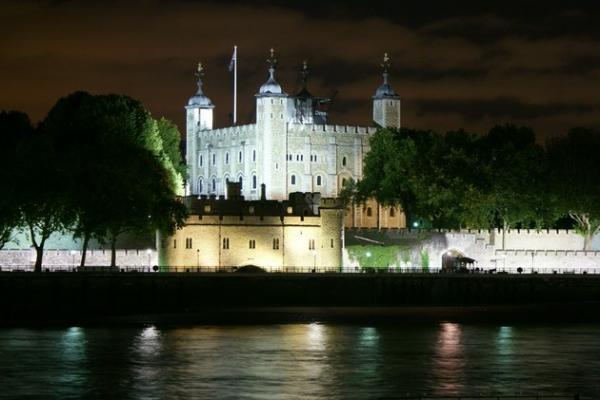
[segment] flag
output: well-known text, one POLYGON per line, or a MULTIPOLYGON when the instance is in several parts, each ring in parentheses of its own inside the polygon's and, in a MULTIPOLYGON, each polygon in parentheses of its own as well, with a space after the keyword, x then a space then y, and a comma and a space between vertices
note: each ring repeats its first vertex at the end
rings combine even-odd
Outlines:
POLYGON ((234 47, 234 51, 228 67, 229 72, 233 71, 235 64, 237 61, 237 49, 238 48, 234 47))

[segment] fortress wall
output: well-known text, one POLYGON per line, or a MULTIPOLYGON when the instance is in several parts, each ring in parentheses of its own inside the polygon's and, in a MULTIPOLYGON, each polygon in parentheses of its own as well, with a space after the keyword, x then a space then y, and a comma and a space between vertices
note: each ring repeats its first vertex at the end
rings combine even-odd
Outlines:
MULTIPOLYGON (((118 266, 129 267, 144 267, 158 265, 158 260, 157 251, 151 248, 148 254, 148 249, 122 249, 116 251, 116 261, 118 266)), ((51 269, 67 269, 79 266, 81 255, 79 250, 44 250, 43 267, 51 269)), ((0 268, 4 269, 23 268, 33 268, 35 261, 35 252, 32 250, 2 250, 0 253, 0 268)), ((110 250, 88 250, 86 254, 86 265, 91 266, 109 266, 110 262, 111 254, 110 250)))
MULTIPOLYGON (((505 234, 505 249, 518 249, 557 250, 582 250, 584 246, 584 238, 573 230, 508 230, 505 234)), ((501 232, 498 238, 497 249, 501 244, 501 232)))

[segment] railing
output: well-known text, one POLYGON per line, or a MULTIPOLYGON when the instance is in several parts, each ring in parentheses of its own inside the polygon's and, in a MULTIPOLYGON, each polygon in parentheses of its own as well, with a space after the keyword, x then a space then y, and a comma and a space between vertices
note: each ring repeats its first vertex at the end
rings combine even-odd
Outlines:
MULTIPOLYGON (((115 267, 103 266, 90 266, 82 267, 71 265, 46 265, 42 267, 42 272, 76 272, 115 273, 119 272, 126 273, 130 272, 149 273, 229 273, 240 272, 295 273, 332 273, 355 274, 421 274, 425 275, 438 274, 467 275, 504 275, 508 274, 521 275, 543 274, 548 275, 600 275, 600 268, 575 268, 563 269, 541 268, 474 269, 460 269, 454 270, 435 268, 414 268, 351 267, 341 268, 317 266, 272 267, 200 266, 119 266, 115 267)), ((32 265, 4 265, 0 267, 0 272, 33 272, 34 268, 32 265)))

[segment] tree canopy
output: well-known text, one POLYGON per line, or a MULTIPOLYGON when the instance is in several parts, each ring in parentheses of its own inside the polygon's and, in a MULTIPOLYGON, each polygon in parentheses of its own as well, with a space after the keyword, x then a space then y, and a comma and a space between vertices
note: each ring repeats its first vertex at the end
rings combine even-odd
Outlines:
POLYGON ((84 240, 81 265, 85 264, 85 252, 89 239, 93 237, 111 243, 113 266, 115 263, 115 245, 117 237, 124 232, 148 232, 154 229, 169 230, 184 223, 185 207, 175 196, 182 192, 181 156, 177 157, 174 150, 179 147, 179 134, 175 126, 167 120, 155 121, 138 101, 126 96, 114 95, 93 95, 83 92, 77 92, 59 100, 25 142, 19 153, 18 167, 22 174, 19 189, 19 214, 30 232, 33 245, 37 250, 36 271, 41 270, 44 242, 53 232, 69 229, 84 240))
POLYGON ((358 202, 372 196, 384 204, 401 204, 409 222, 418 221, 437 228, 529 228, 554 227, 563 216, 570 216, 573 222, 588 239, 600 230, 600 187, 597 183, 600 162, 597 150, 600 146, 600 136, 598 131, 580 128, 571 130, 567 136, 555 139, 545 147, 536 142, 532 129, 511 125, 494 126, 485 136, 459 131, 449 132, 443 135, 430 131, 420 131, 408 129, 379 129, 371 139, 370 150, 365 159, 363 179, 357 183, 354 197, 358 202))

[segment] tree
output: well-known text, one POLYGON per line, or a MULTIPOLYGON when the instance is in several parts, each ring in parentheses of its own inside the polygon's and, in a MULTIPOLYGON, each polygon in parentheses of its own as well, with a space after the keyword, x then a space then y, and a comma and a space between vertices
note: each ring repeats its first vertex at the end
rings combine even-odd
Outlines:
POLYGON ((176 125, 171 121, 163 117, 156 121, 159 134, 162 141, 162 148, 164 153, 167 157, 175 170, 181 177, 185 177, 187 170, 185 163, 184 163, 180 146, 181 144, 181 135, 176 125))
POLYGON ((112 265, 115 265, 115 249, 117 237, 126 230, 139 232, 167 225, 180 223, 181 207, 174 197, 182 185, 182 179, 171 160, 177 161, 177 155, 165 153, 162 137, 169 141, 169 151, 178 146, 178 132, 168 120, 162 120, 163 132, 161 136, 159 125, 139 102, 126 96, 110 95, 93 96, 84 92, 76 92, 58 101, 41 125, 41 129, 48 134, 62 151, 61 161, 65 168, 64 181, 69 182, 67 189, 69 194, 66 200, 77 217, 73 233, 83 239, 81 266, 85 265, 87 244, 92 237, 110 241, 112 250, 112 265), (161 212, 165 212, 168 217, 163 220, 161 212), (145 210, 147 214, 141 215, 140 210, 145 210), (151 221, 147 215, 153 215, 151 221))
POLYGON ((597 181, 600 174, 600 156, 598 152, 600 145, 600 131, 586 128, 575 128, 570 130, 567 136, 554 139, 547 144, 550 164, 550 180, 549 190, 555 197, 559 208, 563 213, 570 216, 576 224, 576 229, 584 238, 584 250, 591 250, 593 236, 600 232, 600 186, 597 181))
POLYGON ((33 128, 27 115, 23 113, 14 111, 0 111, 0 162, 0 180, 3 186, 3 192, 0 198, 0 249, 2 249, 7 242, 11 240, 13 231, 22 224, 22 217, 17 194, 17 190, 19 183, 18 177, 22 175, 23 164, 28 161, 19 156, 20 151, 18 149, 22 148, 24 143, 33 133, 33 128))

